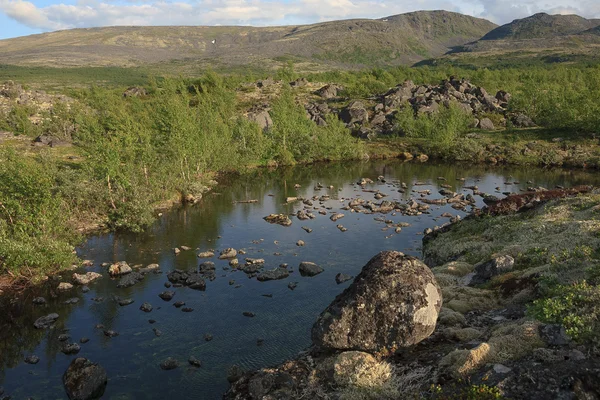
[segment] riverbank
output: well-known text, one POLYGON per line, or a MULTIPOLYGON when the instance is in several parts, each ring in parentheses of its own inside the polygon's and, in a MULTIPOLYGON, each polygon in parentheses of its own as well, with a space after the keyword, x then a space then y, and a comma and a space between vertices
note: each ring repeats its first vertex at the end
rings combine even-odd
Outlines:
MULTIPOLYGON (((522 197, 530 201, 522 202, 515 197, 504 200, 518 207, 496 206, 493 217, 485 212, 467 218, 426 236, 423 241, 423 259, 432 272, 441 291, 442 304, 433 333, 416 345, 403 345, 390 351, 390 345, 378 331, 391 332, 393 322, 365 331, 357 317, 346 328, 352 335, 370 332, 380 339, 375 348, 363 349, 359 346, 323 349, 321 319, 313 326, 313 347, 295 359, 276 366, 234 377, 232 386, 225 399, 256 399, 268 396, 292 398, 345 399, 449 398, 468 399, 586 398, 600 395, 596 378, 600 370, 598 322, 600 225, 599 214, 600 195, 594 192, 537 202, 535 193, 522 197)), ((361 313, 352 298, 362 285, 374 278, 366 266, 360 277, 332 303, 323 316, 329 315, 331 327, 339 325, 352 313, 361 313)), ((398 309, 397 298, 391 295, 383 299, 365 298, 366 303, 381 301, 379 309, 398 309)), ((406 260, 393 265, 396 276, 408 276, 406 260)), ((407 328, 412 322, 408 319, 393 328, 393 332, 407 328)), ((549 198, 566 195, 557 190, 549 198)))

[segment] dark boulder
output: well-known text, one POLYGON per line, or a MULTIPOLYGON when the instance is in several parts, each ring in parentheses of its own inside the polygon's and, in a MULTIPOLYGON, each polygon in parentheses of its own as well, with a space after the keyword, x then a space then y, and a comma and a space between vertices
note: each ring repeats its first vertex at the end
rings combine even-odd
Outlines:
POLYGON ((131 287, 140 282, 144 279, 144 275, 138 272, 132 272, 121 278, 118 284, 117 285, 118 288, 126 288, 131 287))
POLYGON ((512 270, 515 262, 514 258, 508 255, 500 255, 502 256, 497 256, 488 261, 477 264, 474 269, 474 275, 469 283, 470 286, 482 284, 490 280, 492 277, 503 274, 512 270))
POLYGON ((340 112, 339 117, 344 123, 348 124, 352 124, 356 123, 363 124, 368 122, 369 118, 368 112, 366 108, 362 102, 358 101, 353 101, 346 107, 340 112))
POLYGON ((325 351, 348 350, 357 350, 370 352, 391 351, 399 347, 411 346, 428 337, 435 329, 438 313, 442 304, 442 293, 430 269, 418 259, 395 251, 384 251, 373 257, 349 287, 340 294, 320 316, 312 329, 312 340, 317 349, 325 351))
POLYGON ((63 383, 70 400, 89 400, 98 399, 103 396, 107 383, 107 374, 103 367, 84 358, 76 358, 72 362, 63 376, 63 383))
POLYGON ((337 284, 340 284, 350 280, 353 279, 353 276, 347 275, 342 273, 338 273, 335 277, 335 280, 337 284))
POLYGON ((80 345, 76 343, 69 343, 64 346, 61 351, 65 354, 68 355, 78 354, 81 349, 80 345))
POLYGON ((165 301, 169 301, 174 297, 175 293, 176 292, 170 291, 164 291, 159 294, 159 297, 165 301))
POLYGON ((323 268, 314 263, 310 262, 302 262, 299 266, 299 271, 302 276, 308 276, 310 277, 315 276, 323 272, 324 270, 323 268))

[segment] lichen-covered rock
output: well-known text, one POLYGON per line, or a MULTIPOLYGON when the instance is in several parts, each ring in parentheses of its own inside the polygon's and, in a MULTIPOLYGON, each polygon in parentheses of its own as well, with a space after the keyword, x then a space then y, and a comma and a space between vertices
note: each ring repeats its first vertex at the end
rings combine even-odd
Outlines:
POLYGON ((292 225, 292 221, 291 220, 287 215, 283 214, 271 214, 263 218, 266 221, 273 224, 278 224, 284 226, 288 226, 292 225))
POLYGON ((72 362, 63 376, 63 382, 69 399, 74 400, 87 400, 98 399, 103 396, 107 383, 107 375, 105 369, 101 366, 92 362, 85 358, 76 358, 72 362))
POLYGON ((238 253, 236 249, 232 248, 228 248, 220 252, 219 260, 220 259, 232 259, 236 257, 238 253))
POLYGON ((341 350, 357 350, 369 352, 376 352, 384 350, 392 351, 399 347, 411 346, 425 339, 434 331, 439 311, 442 304, 442 293, 433 274, 426 265, 416 258, 393 251, 384 251, 372 258, 350 286, 332 302, 328 308, 322 313, 312 328, 312 339, 315 346, 322 351, 341 350))

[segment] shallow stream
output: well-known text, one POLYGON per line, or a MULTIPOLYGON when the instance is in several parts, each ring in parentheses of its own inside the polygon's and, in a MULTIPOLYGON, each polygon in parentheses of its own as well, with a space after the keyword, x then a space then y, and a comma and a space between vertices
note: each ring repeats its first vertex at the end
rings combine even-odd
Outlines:
MULTIPOLYGON (((406 216, 400 213, 370 214, 341 210, 352 199, 360 198, 380 203, 374 197, 376 190, 385 196, 383 200, 404 202, 421 198, 420 191, 431 190, 428 199, 442 198, 438 192, 445 184, 458 193, 473 193, 464 186, 477 185, 481 191, 502 197, 502 192, 515 192, 534 186, 552 187, 600 183, 599 175, 582 171, 409 163, 390 161, 324 164, 273 171, 263 170, 239 177, 228 178, 197 205, 167 212, 144 234, 112 234, 92 237, 77 251, 80 258, 94 260, 94 265, 77 272, 94 271, 103 273, 103 278, 89 285, 90 291, 84 294, 78 285, 71 291, 60 293, 55 290, 59 281, 16 296, 5 296, 0 317, 0 385, 12 399, 65 399, 62 376, 74 357, 86 357, 107 369, 109 380, 104 399, 157 399, 172 398, 219 399, 229 386, 226 378, 229 366, 236 364, 244 369, 254 369, 276 364, 295 355, 310 345, 310 329, 319 314, 351 281, 336 285, 335 274, 357 275, 368 260, 381 250, 397 250, 419 257, 423 229, 446 223, 449 218, 440 216, 444 213, 465 217, 466 213, 447 206, 431 205, 429 214, 406 216), (273 269, 284 262, 292 272, 287 279, 263 282, 229 266, 227 260, 197 258, 199 252, 215 249, 215 253, 229 247, 245 250, 246 254, 238 257, 242 264, 245 257, 265 259, 264 269, 273 269), (216 279, 207 282, 205 292, 180 286, 172 301, 164 301, 157 295, 166 290, 167 274, 175 268, 194 272, 200 263, 210 260, 216 264, 216 279), (117 288, 118 279, 111 279, 101 264, 125 261, 131 266, 158 263, 162 273, 148 273, 141 282, 130 288, 117 288), (262 218, 271 213, 295 213, 307 206, 316 218, 302 221, 291 215, 292 225, 288 227, 268 223, 262 218), (313 277, 302 277, 297 270, 301 261, 312 261, 323 267, 325 272, 313 277), (36 330, 32 323, 39 317, 54 312, 60 315, 53 329, 36 330), (286 197, 309 197, 328 195, 331 199, 308 206, 299 201, 286 204, 286 197), (61 351, 65 343, 77 343, 84 337, 89 339, 77 355, 65 355, 61 351), (180 367, 166 372, 158 365, 169 356, 178 359, 180 367), (42 295, 49 301, 47 305, 33 305, 33 298, 42 295), (41 360, 34 366, 23 361, 29 355, 37 355, 41 360), (172 305, 181 300, 194 311, 186 312, 172 305), (199 369, 188 364, 191 355, 203 363, 199 369), (153 305, 150 314, 139 309, 144 301, 153 305), (187 245, 192 249, 175 255, 173 248, 187 245), (331 214, 341 212, 346 216, 335 222, 330 220, 331 214), (363 177, 375 181, 362 187, 356 184, 363 177), (133 299, 133 304, 120 306, 117 299, 133 299), (115 330, 119 335, 109 339, 103 330, 115 330), (65 342, 57 340, 62 333, 71 337, 65 342), (291 282, 298 282, 294 291, 287 287, 291 282), (398 223, 409 223, 396 233, 398 223), (65 304, 71 297, 79 300, 73 304, 65 304), (255 313, 254 317, 243 316, 245 311, 255 313), (235 203, 246 200, 258 200, 254 203, 235 203), (403 181, 408 188, 399 193, 403 181), (348 230, 343 232, 337 227, 339 223, 348 230)), ((483 206, 482 197, 475 196, 478 208, 483 206)), ((63 280, 70 281, 70 272, 63 274, 63 280)))

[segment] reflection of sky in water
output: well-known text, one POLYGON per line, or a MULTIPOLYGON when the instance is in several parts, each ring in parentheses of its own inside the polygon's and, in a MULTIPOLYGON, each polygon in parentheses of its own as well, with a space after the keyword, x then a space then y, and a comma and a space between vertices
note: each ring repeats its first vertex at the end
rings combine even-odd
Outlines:
POLYGON ((432 189, 431 198, 439 198, 440 184, 448 184, 461 193, 461 186, 478 185, 481 191, 498 195, 495 191, 517 191, 528 186, 569 186, 585 183, 597 183, 593 175, 578 171, 495 168, 388 162, 320 165, 272 172, 264 170, 245 176, 226 179, 229 184, 220 186, 197 206, 165 213, 153 228, 141 235, 109 235, 93 237, 78 251, 81 257, 95 260, 96 264, 125 260, 131 265, 159 263, 165 275, 147 275, 144 281, 129 289, 116 289, 116 282, 105 277, 92 285, 89 294, 78 293, 80 300, 76 306, 60 304, 75 293, 60 295, 52 305, 29 312, 32 294, 24 299, 25 316, 17 320, 25 327, 18 333, 0 335, 0 360, 5 367, 1 384, 13 398, 65 398, 61 376, 74 356, 62 355, 57 337, 65 328, 76 343, 82 337, 90 338, 79 354, 103 365, 110 376, 105 398, 163 398, 168 397, 218 399, 227 388, 226 371, 233 363, 249 369, 268 366, 292 357, 310 344, 310 328, 318 315, 349 282, 338 286, 333 279, 338 272, 355 275, 370 258, 381 250, 397 250, 419 256, 423 229, 444 223, 447 219, 438 217, 445 212, 464 215, 449 207, 432 206, 431 214, 412 217, 385 215, 385 219, 412 224, 398 234, 373 218, 382 216, 343 212, 347 216, 334 223, 314 209, 315 220, 300 221, 295 218, 291 227, 267 224, 262 218, 270 213, 292 213, 303 207, 302 203, 285 204, 285 197, 329 194, 331 199, 323 204, 336 212, 352 198, 374 200, 373 193, 365 193, 354 183, 364 176, 376 180, 377 176, 384 175, 388 183, 367 186, 387 194, 386 200, 405 200, 419 195, 410 191, 432 189), (218 279, 208 283, 205 293, 179 287, 172 302, 164 302, 157 295, 165 289, 166 273, 175 268, 194 270, 199 262, 196 253, 209 249, 220 250, 228 247, 247 250, 245 257, 265 258, 267 270, 287 262, 295 271, 288 279, 260 283, 239 271, 227 270, 227 261, 214 259, 218 279), (54 331, 34 331, 31 326, 36 317, 57 311, 62 317, 54 331), (313 261, 324 267, 326 272, 312 278, 299 277, 296 267, 302 261, 313 261), (177 357, 182 367, 173 371, 161 371, 158 363, 168 357, 177 357), (99 323, 120 333, 116 338, 108 339, 94 326, 99 323), (23 356, 35 354, 42 358, 38 365, 32 366, 22 363, 23 356), (186 314, 172 305, 176 301, 184 301, 195 310, 186 314), (135 299, 135 304, 120 308, 113 296, 135 299), (191 354, 203 362, 201 369, 191 368, 186 361, 191 354), (148 301, 155 307, 151 313, 140 312, 139 305, 148 301), (173 248, 182 245, 198 249, 174 255, 173 248), (236 200, 259 199, 259 204, 232 204, 236 200), (401 182, 407 182, 409 189, 403 194, 397 192, 401 182), (243 317, 242 311, 256 312, 256 318, 243 317), (299 283, 293 292, 287 286, 292 280, 299 283), (209 343, 203 339, 207 332, 215 337, 209 343), (102 296, 106 300, 98 304, 90 299, 102 296), (343 224, 349 230, 342 233, 335 227, 343 224), (300 238, 307 244, 303 248, 295 245, 300 238), (154 335, 152 327, 162 331, 160 338, 154 335), (430 183, 424 186, 412 186, 417 181, 430 183), (326 188, 314 191, 318 181, 326 188), (310 234, 302 230, 303 225, 314 230, 310 234), (265 339, 263 346, 257 346, 257 338, 265 339))

